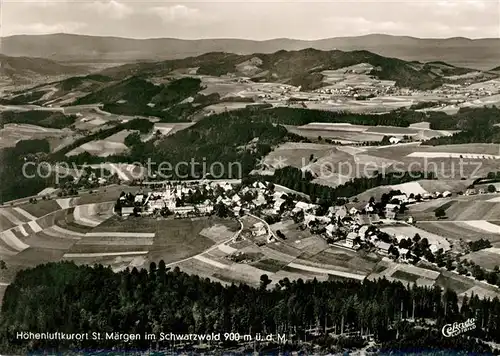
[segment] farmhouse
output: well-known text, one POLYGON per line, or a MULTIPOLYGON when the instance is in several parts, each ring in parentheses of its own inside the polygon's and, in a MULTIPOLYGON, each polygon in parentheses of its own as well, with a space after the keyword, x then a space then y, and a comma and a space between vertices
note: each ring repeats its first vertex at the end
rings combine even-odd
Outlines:
POLYGON ((335 225, 334 224, 330 224, 325 227, 326 233, 328 237, 333 237, 334 235, 334 231, 335 233, 337 229, 335 225))
POLYGON ((442 195, 444 198, 452 196, 452 193, 449 191, 444 191, 442 195))
POLYGON ((126 217, 133 215, 134 211, 134 207, 122 207, 121 212, 121 216, 126 217))
POLYGON ((350 232, 347 236, 345 243, 345 246, 352 249, 356 249, 355 242, 355 241, 358 236, 355 232, 350 232))
POLYGON ((390 244, 382 241, 377 241, 375 244, 375 245, 379 251, 380 252, 384 254, 388 254, 390 246, 391 246, 390 244))
POLYGON ((387 219, 394 219, 396 218, 396 214, 400 207, 398 204, 387 204, 385 208, 385 214, 387 219))
POLYGON ((186 206, 182 207, 176 207, 174 210, 175 215, 181 217, 186 217, 194 213, 195 211, 195 207, 193 206, 186 206))
POLYGON ((408 201, 408 197, 406 195, 402 194, 403 195, 396 195, 392 197, 391 202, 396 202, 401 204, 402 203, 407 203, 408 201))
POLYGON ((472 195, 476 195, 478 194, 477 190, 473 188, 470 188, 466 190, 465 195, 469 196, 472 195))
POLYGON ((402 139, 398 137, 391 137, 389 140, 390 143, 393 144, 397 144, 402 141, 402 139))

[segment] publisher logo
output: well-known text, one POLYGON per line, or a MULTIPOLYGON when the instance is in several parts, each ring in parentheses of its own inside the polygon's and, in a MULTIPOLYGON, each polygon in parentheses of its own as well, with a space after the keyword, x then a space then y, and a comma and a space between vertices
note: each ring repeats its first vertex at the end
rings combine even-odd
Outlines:
POLYGON ((459 335, 468 331, 476 329, 476 322, 475 318, 471 318, 461 323, 445 324, 442 329, 442 334, 446 337, 451 337, 459 335))

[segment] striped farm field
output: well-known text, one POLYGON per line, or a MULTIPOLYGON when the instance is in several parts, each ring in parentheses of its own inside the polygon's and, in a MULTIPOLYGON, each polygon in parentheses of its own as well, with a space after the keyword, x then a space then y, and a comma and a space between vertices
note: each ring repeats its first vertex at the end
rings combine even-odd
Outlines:
POLYGON ((71 246, 66 252, 68 254, 90 254, 101 253, 121 255, 122 254, 126 255, 135 251, 146 251, 147 254, 151 248, 151 245, 117 245, 113 244, 109 245, 99 244, 81 244, 78 242, 71 246))
POLYGON ((0 226, 1 230, 6 230, 18 225, 22 225, 30 220, 23 214, 10 207, 2 207, 0 210, 0 226))
POLYGON ((61 260, 65 252, 64 250, 47 248, 37 247, 29 247, 16 255, 14 260, 17 265, 21 265, 27 267, 34 266, 45 263, 61 260))
POLYGON ((31 235, 26 239, 25 243, 31 247, 46 248, 58 250, 62 250, 66 251, 78 241, 80 237, 66 235, 53 230, 48 229, 31 235))
POLYGON ((8 230, 0 232, 0 240, 2 241, 3 245, 7 247, 8 248, 5 252, 7 255, 9 250, 18 253, 30 247, 29 245, 24 242, 23 241, 21 236, 17 234, 12 230, 8 230))
POLYGON ((69 208, 69 209, 62 211, 63 215, 62 218, 56 220, 55 223, 58 226, 66 229, 69 230, 81 233, 86 233, 91 231, 93 227, 78 224, 75 220, 74 213, 74 208, 69 208))
POLYGON ((113 215, 112 210, 114 203, 104 203, 102 204, 93 204, 79 205, 75 207, 73 213, 75 222, 80 225, 87 226, 93 228, 99 225, 108 219, 113 215))

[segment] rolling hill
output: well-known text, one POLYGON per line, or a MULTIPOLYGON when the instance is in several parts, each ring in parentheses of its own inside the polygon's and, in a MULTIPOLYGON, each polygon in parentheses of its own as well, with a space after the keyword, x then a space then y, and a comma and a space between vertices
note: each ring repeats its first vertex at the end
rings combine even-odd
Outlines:
POLYGON ((338 50, 324 51, 309 48, 297 51, 287 51, 283 50, 270 54, 259 53, 248 55, 241 55, 219 52, 208 53, 197 57, 189 57, 184 59, 156 62, 129 64, 104 70, 102 74, 112 77, 121 78, 132 75, 138 75, 151 77, 169 75, 173 70, 192 68, 197 68, 196 74, 219 76, 229 74, 240 76, 249 77, 256 82, 277 82, 301 87, 306 90, 316 89, 324 85, 322 72, 326 70, 335 70, 360 64, 368 64, 373 67, 369 74, 381 80, 395 81, 397 86, 421 89, 432 89, 442 84, 445 76, 463 74, 473 70, 455 67, 445 63, 432 63, 408 62, 400 59, 384 57, 368 51, 358 51, 346 52, 338 50))
POLYGON ((88 72, 88 68, 83 66, 65 65, 52 60, 41 58, 17 57, 13 57, 0 54, 0 77, 2 80, 11 81, 12 83, 21 85, 35 82, 39 79, 48 79, 51 77, 57 77, 69 75, 76 75, 86 73, 88 72))
POLYGON ((193 105, 199 108, 219 102, 222 93, 217 92, 221 87, 209 91, 209 95, 199 94, 206 86, 204 81, 197 78, 191 80, 185 76, 207 76, 223 78, 226 88, 238 82, 238 77, 246 78, 247 83, 278 83, 300 87, 302 91, 314 90, 330 84, 328 80, 331 71, 340 71, 342 75, 363 75, 365 79, 370 78, 378 82, 400 87, 424 90, 430 90, 448 82, 453 83, 464 74, 475 72, 478 82, 488 77, 496 77, 493 73, 479 72, 468 68, 456 67, 441 61, 437 61, 426 63, 405 61, 400 59, 384 57, 368 51, 358 51, 346 52, 338 50, 324 51, 309 48, 297 51, 287 51, 283 50, 270 54, 259 53, 246 55, 218 52, 207 53, 200 56, 166 61, 131 63, 106 69, 97 74, 67 78, 63 80, 33 87, 5 100, 11 104, 67 105, 82 104, 104 104, 113 113, 127 115, 156 116, 163 117, 162 112, 174 105, 182 104, 182 111, 194 100, 193 105))
POLYGON ((337 49, 346 51, 361 50, 368 50, 384 56, 400 58, 409 61, 431 62, 441 60, 454 65, 486 70, 496 66, 500 60, 500 39, 474 39, 460 38, 438 39, 425 39, 403 36, 395 36, 375 34, 363 36, 330 38, 313 41, 306 41, 282 38, 263 41, 258 41, 239 39, 215 39, 185 40, 170 38, 146 39, 132 39, 112 37, 100 37, 65 34, 52 34, 50 35, 21 35, 2 38, 2 46, 1 53, 13 56, 41 57, 62 61, 85 62, 129 62, 151 60, 177 59, 212 52, 227 52, 240 54, 263 53, 273 53, 280 50, 299 50, 309 48, 321 50, 330 50, 337 49))

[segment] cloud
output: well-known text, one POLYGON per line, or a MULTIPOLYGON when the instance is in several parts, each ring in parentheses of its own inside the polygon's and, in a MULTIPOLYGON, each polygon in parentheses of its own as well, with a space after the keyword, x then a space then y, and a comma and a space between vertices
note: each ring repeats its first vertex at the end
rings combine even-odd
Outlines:
POLYGON ((87 9, 92 10, 90 11, 95 11, 104 16, 117 20, 124 19, 133 14, 133 9, 127 5, 118 1, 114 0, 110 0, 108 1, 95 1, 87 4, 87 9))
POLYGON ((411 5, 427 9, 430 11, 440 13, 445 13, 450 12, 454 14, 468 12, 470 11, 483 12, 485 11, 492 5, 498 4, 493 1, 489 0, 437 0, 439 1, 432 2, 422 1, 424 2, 414 1, 410 2, 411 5))
POLYGON ((154 7, 150 9, 150 13, 153 13, 160 17, 164 22, 190 21, 198 20, 202 18, 200 11, 197 9, 185 6, 186 5, 174 5, 172 6, 164 6, 154 7))
POLYGON ((78 22, 66 22, 55 24, 49 24, 38 22, 24 25, 19 25, 11 26, 4 28, 3 35, 18 34, 18 33, 35 35, 39 34, 62 33, 73 33, 85 27, 86 24, 78 22))

